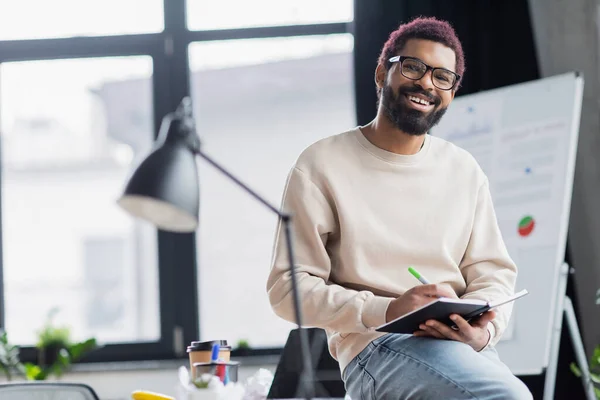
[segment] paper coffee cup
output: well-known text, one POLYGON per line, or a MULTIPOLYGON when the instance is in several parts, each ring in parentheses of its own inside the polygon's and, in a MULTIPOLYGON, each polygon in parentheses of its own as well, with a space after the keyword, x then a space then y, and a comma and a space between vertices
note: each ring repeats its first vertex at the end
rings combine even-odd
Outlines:
POLYGON ((187 348, 187 351, 189 356, 190 368, 190 376, 195 377, 196 373, 194 366, 194 363, 211 363, 211 357, 213 344, 217 343, 220 347, 219 354, 219 360, 227 362, 230 362, 231 346, 228 345, 227 340, 215 340, 213 341, 207 341, 203 342, 197 341, 192 342, 187 348))

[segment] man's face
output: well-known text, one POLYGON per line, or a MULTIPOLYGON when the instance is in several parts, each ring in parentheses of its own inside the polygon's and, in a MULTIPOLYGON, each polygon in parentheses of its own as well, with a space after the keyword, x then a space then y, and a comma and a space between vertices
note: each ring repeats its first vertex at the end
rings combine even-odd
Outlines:
MULTIPOLYGON (((433 85, 431 69, 423 77, 417 80, 410 79, 402 75, 400 63, 393 63, 387 72, 383 66, 378 67, 376 78, 378 85, 381 89, 381 106, 384 113, 396 128, 410 135, 421 135, 426 133, 440 121, 454 97, 454 90, 442 90, 433 85), (429 104, 422 104, 423 100, 429 104)), ((398 55, 412 57, 417 59, 432 67, 441 67, 455 72, 455 54, 453 50, 439 43, 427 40, 417 39, 410 39, 398 55)))

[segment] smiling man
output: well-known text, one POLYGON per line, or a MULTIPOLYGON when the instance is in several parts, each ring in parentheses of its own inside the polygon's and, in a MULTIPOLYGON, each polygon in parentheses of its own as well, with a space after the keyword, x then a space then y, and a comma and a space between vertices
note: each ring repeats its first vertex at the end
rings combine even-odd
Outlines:
MULTIPOLYGON (((289 176, 283 200, 283 209, 294 214, 294 236, 297 252, 297 272, 305 324, 327 330, 330 351, 340 364, 347 391, 352 399, 531 399, 531 394, 500 360, 494 348, 507 326, 512 304, 487 313, 470 323, 455 315, 456 331, 436 321, 427 321, 412 335, 378 333, 375 328, 428 303, 438 296, 491 300, 513 294, 517 270, 506 249, 498 227, 486 176, 469 153, 441 139, 428 135, 428 131, 440 121, 453 99, 465 70, 463 51, 454 31, 448 23, 430 18, 420 18, 399 27, 384 45, 375 73, 379 99, 377 116, 368 124, 319 141, 301 153, 289 176), (434 283, 422 285, 406 270, 411 265, 434 283)), ((276 314, 290 321, 295 321, 283 230, 279 226, 275 243, 272 269, 267 284, 269 299, 276 314)))

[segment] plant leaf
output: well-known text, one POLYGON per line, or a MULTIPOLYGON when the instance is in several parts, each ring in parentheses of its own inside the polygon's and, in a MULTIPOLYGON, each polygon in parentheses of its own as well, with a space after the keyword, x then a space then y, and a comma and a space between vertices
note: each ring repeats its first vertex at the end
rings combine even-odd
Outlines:
POLYGON ((592 357, 590 361, 590 368, 593 369, 600 368, 600 345, 597 345, 594 350, 592 357))
POLYGON ((591 380, 595 383, 600 384, 600 375, 593 373, 590 372, 590 376, 591 380))
POLYGON ((34 364, 30 363, 26 363, 24 366, 25 368, 25 372, 27 379, 32 380, 41 380, 45 379, 46 375, 42 369, 38 366, 34 364))
POLYGON ((96 339, 92 338, 82 342, 76 343, 69 348, 69 352, 72 362, 76 362, 82 358, 86 354, 98 347, 96 339))
POLYGON ((577 365, 576 363, 572 362, 570 364, 570 369, 575 376, 577 377, 581 377, 582 375, 581 371, 577 365))

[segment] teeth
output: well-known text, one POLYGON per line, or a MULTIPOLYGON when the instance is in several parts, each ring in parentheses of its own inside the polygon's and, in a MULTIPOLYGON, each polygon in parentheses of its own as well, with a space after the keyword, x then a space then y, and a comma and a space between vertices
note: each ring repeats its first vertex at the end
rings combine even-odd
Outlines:
POLYGON ((427 101, 423 99, 413 96, 408 96, 409 100, 410 100, 417 103, 425 105, 429 105, 430 103, 427 101))

